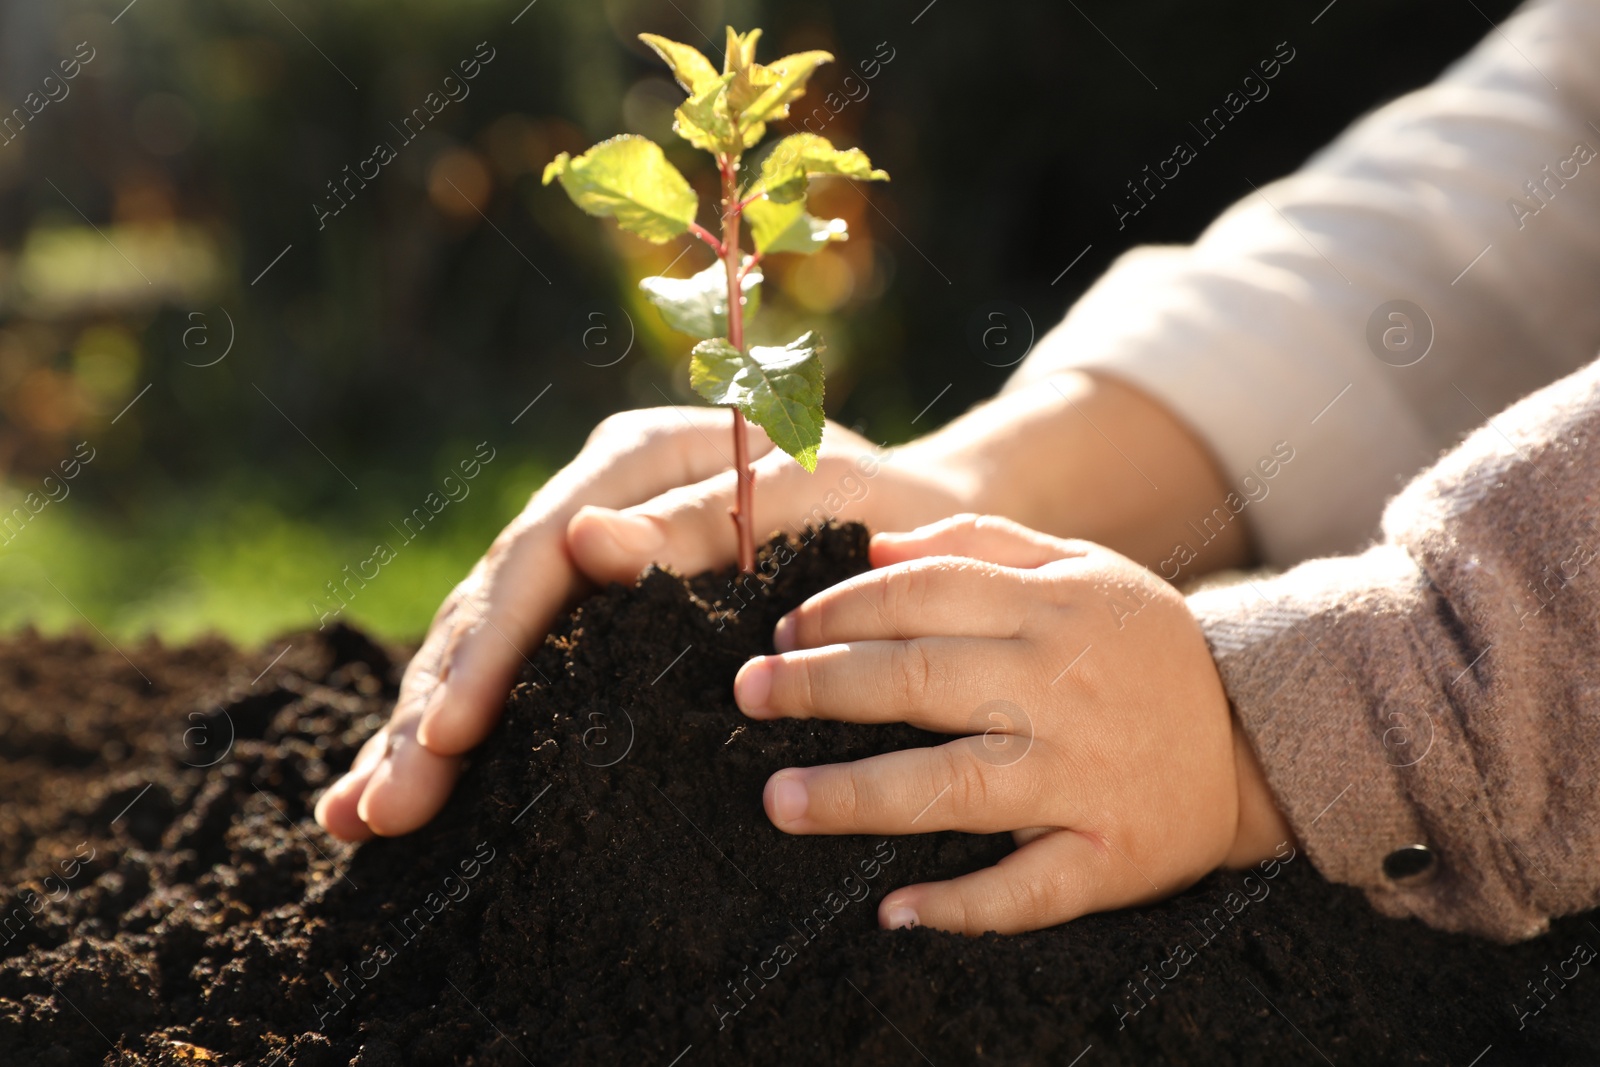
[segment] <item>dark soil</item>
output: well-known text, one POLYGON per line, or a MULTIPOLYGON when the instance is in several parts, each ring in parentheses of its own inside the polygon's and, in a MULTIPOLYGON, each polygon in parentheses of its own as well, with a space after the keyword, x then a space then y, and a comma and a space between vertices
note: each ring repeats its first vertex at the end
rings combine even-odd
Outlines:
POLYGON ((1543 939, 1508 948, 1377 917, 1356 892, 1324 883, 1302 856, 1253 879, 1228 871, 1155 908, 1092 917, 1032 935, 970 939, 925 930, 881 932, 875 906, 891 886, 968 871, 1005 853, 1010 839, 944 834, 899 839, 786 837, 768 824, 759 801, 764 779, 780 766, 842 760, 930 740, 911 728, 744 720, 730 701, 731 678, 746 657, 767 649, 772 622, 807 595, 865 567, 862 530, 829 530, 737 614, 724 576, 687 582, 662 571, 590 599, 532 660, 497 732, 475 758, 444 815, 414 836, 349 848, 322 835, 309 815, 315 797, 388 713, 401 664, 352 629, 297 635, 250 655, 219 642, 112 649, 27 635, 0 644, 0 950, 0 1064, 474 1065, 788 1063, 1343 1063, 1600 1063, 1600 973, 1573 960, 1578 944, 1600 947, 1594 915, 1564 919, 1543 939))

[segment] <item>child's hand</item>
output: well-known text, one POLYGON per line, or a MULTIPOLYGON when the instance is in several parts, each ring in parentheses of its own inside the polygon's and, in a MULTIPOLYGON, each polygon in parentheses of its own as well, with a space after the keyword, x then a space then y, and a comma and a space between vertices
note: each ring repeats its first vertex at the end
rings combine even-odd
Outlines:
POLYGON ((1014 833, 1019 848, 995 866, 948 881, 903 887, 882 900, 879 919, 888 928, 917 924, 973 934, 1028 930, 1173 894, 1221 864, 1245 865, 1270 855, 1290 833, 1234 720, 1206 644, 1181 595, 1143 567, 1093 543, 1055 539, 1002 519, 962 516, 905 534, 875 536, 871 551, 876 570, 817 595, 779 622, 774 638, 780 654, 749 661, 734 683, 739 706, 751 717, 825 718, 864 723, 903 721, 928 730, 967 735, 941 746, 889 753, 850 764, 779 770, 767 783, 763 802, 775 826, 794 834, 902 834, 949 830, 1014 833))

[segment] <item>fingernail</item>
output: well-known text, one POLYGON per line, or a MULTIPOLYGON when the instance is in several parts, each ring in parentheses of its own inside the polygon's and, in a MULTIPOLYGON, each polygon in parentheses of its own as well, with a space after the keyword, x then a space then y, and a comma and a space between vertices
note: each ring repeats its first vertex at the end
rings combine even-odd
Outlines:
POLYGON ((664 545, 664 535, 654 522, 641 517, 615 512, 605 518, 605 527, 617 545, 627 553, 636 554, 654 552, 664 545))
POLYGON ((417 739, 425 747, 430 747, 431 733, 439 727, 445 705, 447 685, 441 681, 435 687, 429 698, 418 726, 417 739))
POLYGON ((887 910, 885 924, 887 929, 898 929, 915 927, 918 922, 918 917, 915 911, 906 905, 894 905, 887 910))
POLYGON ((774 779, 772 807, 776 821, 780 823, 793 823, 805 815, 808 805, 807 791, 803 782, 794 776, 782 776, 774 779))
POLYGON ((791 615, 786 615, 779 620, 774 629, 773 638, 775 649, 779 652, 789 652, 794 650, 796 646, 796 634, 797 624, 791 615))
POLYGON ((766 657, 757 657, 747 662, 740 670, 735 681, 735 698, 743 712, 753 716, 766 712, 772 686, 772 666, 766 657))

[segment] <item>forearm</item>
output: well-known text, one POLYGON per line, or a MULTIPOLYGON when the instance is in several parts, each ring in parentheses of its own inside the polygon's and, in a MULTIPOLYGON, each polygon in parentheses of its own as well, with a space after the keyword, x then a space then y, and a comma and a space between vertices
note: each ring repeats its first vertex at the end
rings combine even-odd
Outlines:
POLYGON ((1391 493, 1490 412, 1586 363, 1600 345, 1600 303, 1593 298, 1600 262, 1600 103, 1600 7, 1587 0, 1543 0, 1526 6, 1437 83, 1371 113, 1291 177, 1250 190, 1191 246, 1137 248, 1123 256, 1032 349, 1013 380, 1016 386, 1067 368, 1100 369, 1137 384, 1196 429, 1229 474, 1244 471, 1278 441, 1298 453, 1291 470, 1246 515, 1262 559, 1278 565, 1356 549, 1369 539, 1391 493))
POLYGON ((1184 579, 1251 559, 1246 525, 1236 519, 1239 496, 1199 438, 1162 405, 1129 385, 1096 373, 1067 371, 1001 395, 901 450, 907 464, 945 476, 969 510, 1005 516, 1037 530, 1096 541, 1170 576, 1177 569, 1184 579), (1173 556, 1176 545, 1188 545, 1194 556, 1179 567, 1173 556))

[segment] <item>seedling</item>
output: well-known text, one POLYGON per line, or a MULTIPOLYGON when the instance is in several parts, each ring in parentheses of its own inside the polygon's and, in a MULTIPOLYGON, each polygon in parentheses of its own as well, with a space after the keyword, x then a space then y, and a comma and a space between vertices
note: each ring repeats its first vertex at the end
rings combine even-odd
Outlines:
POLYGON ((729 26, 722 73, 697 49, 653 34, 640 36, 668 65, 689 98, 675 110, 674 131, 691 144, 714 155, 721 178, 721 237, 697 223, 698 198, 683 175, 667 160, 661 147, 644 137, 626 133, 601 142, 575 158, 564 151, 545 167, 543 183, 558 179, 572 200, 590 215, 614 217, 621 228, 656 244, 690 233, 709 245, 720 261, 689 278, 649 277, 640 286, 671 327, 701 340, 693 347, 690 368, 691 387, 711 404, 732 408, 736 501, 732 511, 741 571, 754 572, 753 487, 744 424, 748 418, 808 471, 814 471, 824 429, 822 339, 810 330, 786 345, 745 347, 745 324, 758 308, 761 259, 774 253, 810 253, 847 236, 845 221, 814 218, 805 210, 809 179, 816 175, 836 175, 863 180, 888 180, 859 149, 837 150, 825 137, 797 132, 776 142, 752 179, 741 186, 742 158, 805 92, 810 74, 834 57, 824 51, 797 52, 765 66, 753 60, 760 29, 740 35, 729 26), (741 228, 747 218, 754 254, 741 248, 741 228))

